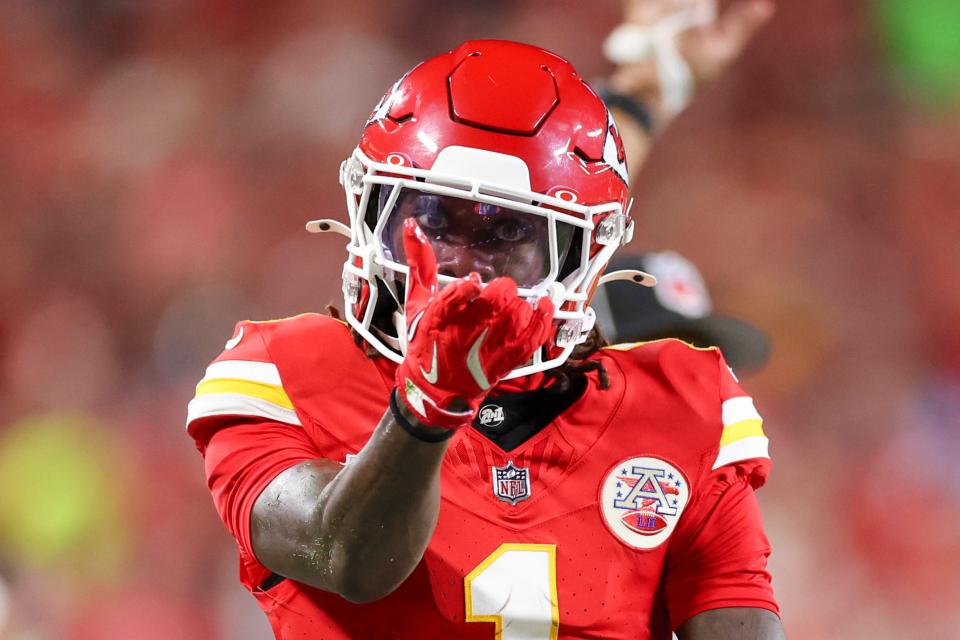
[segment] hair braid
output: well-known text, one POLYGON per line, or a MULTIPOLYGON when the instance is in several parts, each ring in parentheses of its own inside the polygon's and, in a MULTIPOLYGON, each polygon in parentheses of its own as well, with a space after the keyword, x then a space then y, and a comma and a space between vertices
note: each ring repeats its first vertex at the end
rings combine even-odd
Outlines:
POLYGON ((596 327, 593 327, 585 342, 576 347, 568 360, 563 365, 546 371, 545 375, 550 379, 555 380, 555 384, 551 387, 559 393, 565 392, 569 389, 573 378, 594 371, 598 372, 600 388, 604 390, 609 388, 609 376, 602 362, 595 360, 588 360, 589 357, 608 343, 596 327))

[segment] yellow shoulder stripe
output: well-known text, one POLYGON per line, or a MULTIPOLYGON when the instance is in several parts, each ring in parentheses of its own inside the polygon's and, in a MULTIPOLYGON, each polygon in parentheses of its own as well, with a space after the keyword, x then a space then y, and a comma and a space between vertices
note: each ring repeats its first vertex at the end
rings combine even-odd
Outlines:
POLYGON ((757 436, 764 436, 762 425, 764 423, 759 419, 746 419, 727 426, 723 428, 720 444, 721 447, 748 437, 757 436))
POLYGON ((203 381, 198 384, 196 390, 196 397, 215 394, 237 394, 260 399, 288 409, 293 409, 293 404, 281 386, 252 382, 247 380, 218 378, 203 381))

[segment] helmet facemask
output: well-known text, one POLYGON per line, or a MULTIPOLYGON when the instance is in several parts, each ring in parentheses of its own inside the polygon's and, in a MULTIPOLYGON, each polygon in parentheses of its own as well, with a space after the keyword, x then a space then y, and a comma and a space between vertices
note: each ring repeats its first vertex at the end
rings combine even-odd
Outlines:
POLYGON ((510 276, 517 282, 518 294, 532 304, 545 296, 552 300, 556 308, 554 323, 557 328, 550 343, 537 350, 528 363, 512 371, 505 379, 527 375, 561 365, 592 330, 595 316, 587 303, 600 274, 624 236, 626 217, 618 201, 592 207, 479 178, 408 167, 398 155, 390 164, 371 161, 358 147, 341 168, 341 181, 346 192, 351 236, 342 278, 347 322, 380 354, 401 363, 406 349, 404 302, 408 270, 400 239, 402 220, 413 216, 430 241, 438 260, 438 281, 441 287, 476 270, 485 283, 499 276, 510 276), (374 322, 375 315, 383 316, 384 304, 388 299, 394 310, 389 327, 374 322), (591 256, 591 246, 601 245, 591 256))

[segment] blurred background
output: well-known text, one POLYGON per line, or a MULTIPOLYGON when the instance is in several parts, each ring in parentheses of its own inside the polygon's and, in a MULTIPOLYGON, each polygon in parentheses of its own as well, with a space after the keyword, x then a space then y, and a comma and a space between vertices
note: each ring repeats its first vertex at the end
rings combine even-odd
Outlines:
MULTIPOLYGON (((599 52, 602 39, 621 18, 619 0, 369 0, 365 2, 193 0, 6 0, 0 3, 0 613, 0 637, 13 640, 148 638, 259 640, 271 637, 265 618, 237 582, 235 546, 217 519, 204 485, 201 460, 183 429, 187 402, 208 361, 218 353, 237 319, 280 317, 338 302, 342 240, 303 232, 304 220, 345 214, 336 169, 357 142, 362 123, 386 88, 414 63, 473 37, 505 37, 541 45, 569 57, 586 77, 601 79, 611 70, 599 52)), ((678 249, 703 269, 719 311, 747 317, 771 334, 775 352, 766 370, 743 379, 765 416, 776 466, 761 496, 772 544, 775 584, 790 639, 960 638, 960 464, 960 159, 960 4, 954 0, 781 0, 778 15, 731 74, 703 95, 660 140, 635 191, 638 232, 631 251, 678 249)))

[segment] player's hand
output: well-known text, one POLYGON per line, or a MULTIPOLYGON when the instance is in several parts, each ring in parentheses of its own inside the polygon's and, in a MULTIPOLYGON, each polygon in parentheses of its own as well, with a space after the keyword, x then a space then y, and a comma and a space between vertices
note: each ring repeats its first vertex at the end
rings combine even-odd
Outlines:
POLYGON ((397 369, 396 379, 398 394, 410 410, 426 425, 454 429, 470 424, 487 392, 507 373, 526 362, 548 338, 553 316, 553 304, 545 297, 534 307, 517 295, 517 286, 511 278, 501 277, 484 286, 475 272, 438 290, 436 257, 427 239, 413 219, 404 221, 403 238, 409 271, 405 309, 408 341, 405 359, 397 369))
POLYGON ((606 47, 608 56, 620 63, 611 78, 610 86, 615 90, 658 108, 661 116, 671 116, 682 108, 682 104, 664 105, 672 99, 683 101, 683 96, 670 97, 671 83, 688 82, 686 100, 699 88, 718 78, 739 58, 753 37, 772 18, 775 8, 772 0, 738 0, 715 17, 715 0, 624 0, 625 21, 611 36, 606 47), (670 59, 673 52, 687 69, 677 68, 670 59), (619 32, 619 45, 613 41, 619 32), (619 56, 611 49, 619 49, 619 56))
POLYGON ((713 22, 689 30, 679 36, 679 50, 691 69, 698 84, 706 84, 722 75, 741 55, 755 35, 772 17, 775 8, 771 0, 740 0, 733 4, 713 22))

